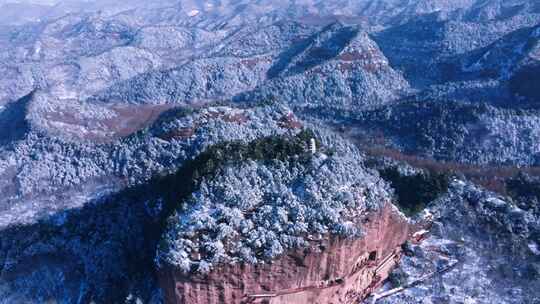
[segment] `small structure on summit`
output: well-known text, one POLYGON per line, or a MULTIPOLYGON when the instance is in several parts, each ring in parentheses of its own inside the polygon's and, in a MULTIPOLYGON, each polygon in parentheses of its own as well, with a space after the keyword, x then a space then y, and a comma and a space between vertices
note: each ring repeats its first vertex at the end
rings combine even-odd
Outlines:
POLYGON ((309 144, 309 149, 311 153, 312 154, 316 154, 317 152, 317 147, 316 142, 314 138, 311 138, 309 144))

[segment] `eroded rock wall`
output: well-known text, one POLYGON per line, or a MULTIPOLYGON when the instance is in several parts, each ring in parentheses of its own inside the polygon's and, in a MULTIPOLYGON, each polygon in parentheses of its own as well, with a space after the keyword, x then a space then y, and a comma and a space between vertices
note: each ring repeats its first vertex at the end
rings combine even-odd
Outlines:
POLYGON ((182 304, 197 303, 203 304, 234 303, 270 303, 274 304, 291 303, 346 303, 363 297, 387 277, 390 270, 399 260, 401 245, 407 240, 413 228, 402 214, 391 204, 387 203, 379 210, 366 215, 362 222, 363 239, 341 239, 333 237, 310 241, 310 247, 292 252, 266 264, 246 264, 224 265, 205 275, 199 274, 187 275, 176 269, 163 269, 160 274, 160 284, 164 291, 166 303, 182 304))

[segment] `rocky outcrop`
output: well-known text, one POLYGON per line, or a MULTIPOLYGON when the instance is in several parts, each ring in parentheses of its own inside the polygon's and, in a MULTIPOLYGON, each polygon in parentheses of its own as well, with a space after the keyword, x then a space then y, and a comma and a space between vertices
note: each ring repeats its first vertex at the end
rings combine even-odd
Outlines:
POLYGON ((219 266, 207 274, 187 274, 172 267, 162 269, 159 275, 166 303, 182 304, 187 303, 298 303, 348 303, 363 298, 384 280, 399 260, 402 245, 408 238, 412 227, 405 217, 391 204, 387 203, 381 209, 366 214, 362 220, 363 237, 359 238, 326 237, 319 240, 316 236, 311 238, 308 247, 289 252, 269 263, 259 264, 240 263, 219 266))

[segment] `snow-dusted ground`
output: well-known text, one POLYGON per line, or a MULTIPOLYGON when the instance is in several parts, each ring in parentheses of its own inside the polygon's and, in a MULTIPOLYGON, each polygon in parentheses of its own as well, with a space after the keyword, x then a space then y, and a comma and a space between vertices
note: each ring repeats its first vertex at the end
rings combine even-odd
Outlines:
POLYGON ((459 262, 451 271, 434 276, 415 286, 393 296, 376 301, 380 304, 447 303, 487 304, 492 303, 533 304, 540 303, 540 255, 531 248, 531 244, 539 245, 540 218, 539 214, 521 209, 491 193, 486 192, 468 183, 456 181, 448 194, 434 202, 430 209, 436 217, 428 239, 417 245, 410 245, 399 269, 395 271, 395 278, 401 278, 403 284, 414 281, 426 274, 443 269, 447 266, 459 262))

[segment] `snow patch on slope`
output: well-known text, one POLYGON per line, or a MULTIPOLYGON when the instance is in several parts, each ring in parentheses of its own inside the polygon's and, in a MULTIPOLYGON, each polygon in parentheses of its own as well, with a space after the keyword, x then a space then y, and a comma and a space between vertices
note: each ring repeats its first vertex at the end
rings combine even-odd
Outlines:
POLYGON ((198 10, 192 10, 186 14, 188 14, 188 16, 193 17, 194 17, 200 14, 200 11, 198 10))

